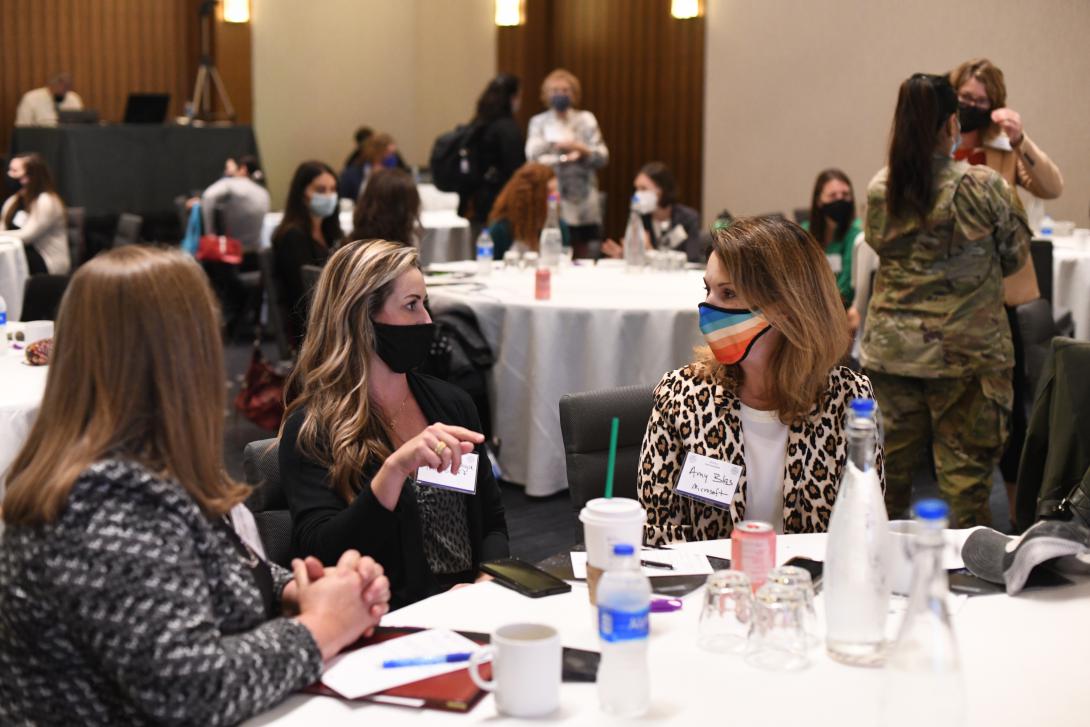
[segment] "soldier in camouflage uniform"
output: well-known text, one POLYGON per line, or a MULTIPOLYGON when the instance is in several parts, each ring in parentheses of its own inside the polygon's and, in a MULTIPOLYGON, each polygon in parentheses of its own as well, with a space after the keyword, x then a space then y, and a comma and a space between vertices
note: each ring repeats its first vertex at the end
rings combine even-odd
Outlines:
MULTIPOLYGON (((956 118, 945 118, 947 102, 940 102, 936 148, 925 150, 931 158, 932 202, 927 216, 891 215, 888 196, 889 166, 879 172, 869 185, 864 234, 866 241, 881 257, 862 340, 862 363, 874 386, 885 430, 886 502, 891 517, 902 517, 908 510, 913 470, 930 443, 941 494, 951 503, 954 528, 989 523, 988 501, 994 470, 1005 445, 1007 420, 1011 410, 1013 351, 1009 326, 1003 307, 1002 278, 1019 269, 1027 258, 1030 235, 1025 217, 1004 180, 990 168, 953 161, 947 154, 956 135, 956 118)), ((948 114, 956 114, 956 98, 948 114)))

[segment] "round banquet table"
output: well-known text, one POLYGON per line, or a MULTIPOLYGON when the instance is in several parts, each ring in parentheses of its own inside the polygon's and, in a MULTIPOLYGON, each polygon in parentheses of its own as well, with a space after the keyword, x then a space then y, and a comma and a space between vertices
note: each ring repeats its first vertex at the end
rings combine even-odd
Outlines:
POLYGON ((1053 247, 1053 298, 1054 316, 1058 318, 1067 312, 1071 313, 1075 329, 1075 337, 1084 340, 1090 340, 1090 234, 1080 236, 1052 237, 1053 247))
MULTIPOLYGON (((459 280, 453 275, 428 276, 428 293, 436 308, 447 302, 464 302, 475 312, 482 332, 496 356, 490 383, 493 429, 500 439, 499 457, 504 479, 524 485, 528 495, 545 496, 568 488, 558 406, 561 395, 629 385, 656 385, 665 373, 694 360, 693 349, 703 341, 698 327, 697 305, 703 300, 703 271, 625 273, 622 265, 610 263, 572 265, 552 277, 550 301, 534 300, 534 269, 503 270, 498 263, 491 277, 459 280)), ((475 263, 436 266, 444 271, 465 274, 475 270, 475 263)))
POLYGON ((0 293, 6 304, 9 321, 16 321, 20 319, 21 309, 26 279, 30 276, 22 241, 17 238, 0 235, 0 293))
POLYGON ((7 471, 22 445, 37 414, 44 391, 48 367, 27 365, 22 350, 9 350, 5 342, 0 349, 0 493, 3 492, 7 471))
MULTIPOLYGON (((880 724, 878 713, 887 675, 884 670, 852 667, 833 662, 821 649, 810 651, 810 666, 796 672, 769 672, 750 666, 739 656, 702 651, 696 643, 703 588, 683 597, 683 609, 673 613, 652 613, 649 646, 651 712, 639 720, 610 719, 599 710, 595 684, 562 683, 559 711, 537 722, 572 725, 664 724, 694 726, 730 724, 751 727, 873 727, 880 724)), ((966 711, 965 727, 1002 727, 1019 725, 1082 726, 1090 709, 1090 691, 1086 690, 1082 658, 1090 649, 1090 630, 1083 624, 1090 592, 1090 579, 1077 577, 1076 584, 1009 597, 1004 594, 951 599, 952 622, 961 658, 966 711)), ((572 592, 533 600, 490 581, 447 592, 393 612, 383 619, 383 625, 440 628, 489 633, 507 622, 547 623, 558 629, 564 647, 600 650, 585 583, 573 583, 572 592)), ((246 725, 314 725, 527 724, 531 722, 497 716, 494 698, 487 696, 467 714, 343 701, 332 697, 296 695, 246 725)), ((778 536, 777 562, 799 555, 824 560, 825 534, 778 536)), ((671 547, 730 558, 730 540, 679 544, 671 547)), ((957 548, 970 531, 948 531, 948 540, 957 548)), ((820 628, 824 625, 822 593, 816 599, 820 628)), ((886 633, 896 632, 896 621, 891 616, 886 633)))

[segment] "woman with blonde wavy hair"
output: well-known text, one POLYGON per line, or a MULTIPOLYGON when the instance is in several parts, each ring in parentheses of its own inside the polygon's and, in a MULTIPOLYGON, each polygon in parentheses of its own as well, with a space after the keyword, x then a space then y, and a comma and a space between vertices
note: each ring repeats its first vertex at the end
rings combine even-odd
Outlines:
POLYGON ((2 510, 6 528, 0 548, 0 724, 236 724, 317 680, 327 659, 374 627, 387 608, 388 583, 376 563, 353 552, 339 554, 329 570, 313 559, 293 562, 294 574, 266 561, 229 527, 225 515, 240 505, 250 489, 228 478, 221 461, 225 394, 217 305, 202 269, 190 258, 178 253, 130 245, 95 257, 74 274, 59 310, 54 351, 41 408, 25 444, 11 468, 2 510))
POLYGON ((425 359, 435 334, 426 306, 426 290, 416 250, 394 241, 355 241, 337 250, 326 265, 315 291, 307 335, 297 365, 287 383, 287 408, 280 435, 280 472, 293 518, 293 539, 297 550, 331 563, 346 548, 354 548, 382 563, 390 579, 395 607, 414 602, 456 584, 476 580, 480 563, 508 555, 508 540, 500 492, 483 449, 477 413, 469 395, 451 384, 411 371, 425 359), (459 471, 466 453, 479 455, 474 494, 435 488, 416 481, 417 468, 426 466, 442 471, 459 471))
MULTIPOLYGON (((825 259, 821 245, 795 223, 769 218, 748 218, 716 231, 705 274, 705 301, 699 305, 700 326, 709 345, 697 362, 666 374, 654 393, 654 405, 642 448, 638 477, 639 498, 647 511, 645 538, 649 544, 728 538, 735 523, 744 520, 766 521, 780 533, 821 532, 827 528, 847 455, 847 439, 841 430, 852 398, 874 398, 869 379, 837 364, 850 341, 846 317, 833 274, 825 259), (694 500, 675 491, 685 458, 690 452, 738 466, 737 475, 720 500, 694 500)), ((882 458, 879 451, 878 470, 882 478, 882 458)))

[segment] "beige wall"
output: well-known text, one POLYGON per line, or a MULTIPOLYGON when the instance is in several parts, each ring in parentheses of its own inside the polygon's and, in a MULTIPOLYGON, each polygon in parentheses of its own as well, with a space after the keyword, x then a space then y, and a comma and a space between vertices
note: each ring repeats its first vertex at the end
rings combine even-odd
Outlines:
POLYGON ((274 209, 282 207, 292 172, 299 162, 311 158, 323 160, 338 170, 352 146, 352 134, 362 124, 393 133, 408 164, 425 164, 435 136, 471 116, 476 97, 495 72, 495 43, 491 0, 270 0, 254 0, 252 15, 255 131, 268 176, 274 209))
POLYGON ((1026 131, 1059 166, 1067 184, 1061 199, 1046 202, 1046 210, 1057 219, 1072 219, 1086 227, 1090 202, 1090 54, 1087 44, 1090 4, 1085 0, 1039 0, 1031 3, 1008 0, 812 0, 710 0, 706 3, 707 39, 704 212, 707 218, 725 206, 736 214, 757 214, 808 206, 813 179, 822 168, 839 165, 851 176, 859 198, 872 175, 884 164, 885 147, 899 83, 915 71, 941 72, 972 56, 987 56, 1005 71, 1009 106, 1022 114, 1026 131))

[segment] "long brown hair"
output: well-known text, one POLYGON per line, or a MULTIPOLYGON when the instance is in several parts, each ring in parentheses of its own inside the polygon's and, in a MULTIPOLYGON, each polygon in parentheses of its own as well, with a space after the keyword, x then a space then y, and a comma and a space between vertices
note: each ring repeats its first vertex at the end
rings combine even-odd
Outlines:
MULTIPOLYGON (((35 204, 41 194, 51 194, 60 202, 60 197, 57 191, 47 164, 39 154, 33 152, 15 156, 12 161, 19 160, 23 162, 28 180, 25 186, 17 194, 22 197, 22 206, 28 213, 32 211, 35 204)), ((15 215, 21 206, 13 204, 9 209, 4 221, 6 227, 10 228, 15 215)))
MULTIPOLYGON (((809 222, 809 229, 817 241, 824 245, 827 223, 820 201, 820 198, 826 184, 832 180, 839 180, 848 186, 854 208, 855 199, 854 188, 848 176, 838 168, 828 168, 819 173, 815 181, 812 193, 809 222)), ((838 224, 835 232, 834 239, 841 239, 846 234, 854 219, 854 214, 852 220, 848 220, 845 224, 838 224)))
POLYGON ((369 462, 383 461, 391 453, 389 437, 369 398, 370 356, 376 346, 372 319, 391 294, 397 277, 419 265, 417 249, 383 239, 350 242, 336 251, 325 265, 314 293, 307 329, 299 359, 286 384, 286 419, 296 410, 305 409, 305 417, 298 438, 298 449, 303 455, 329 468, 331 488, 349 503, 355 496, 360 473, 369 462))
MULTIPOLYGON (((992 110, 1005 107, 1007 94, 1003 72, 989 60, 985 58, 975 58, 964 62, 950 72, 948 79, 956 93, 969 79, 976 79, 984 86, 992 110)), ((998 134, 1001 129, 994 121, 989 123, 984 136, 990 138, 998 134)))
POLYGON ((917 73, 901 84, 890 139, 886 198, 889 215, 895 219, 906 220, 916 217, 921 221, 926 219, 933 203, 933 161, 938 135, 947 121, 958 109, 957 95, 945 76, 917 73))
POLYGON ((7 524, 37 525, 57 519, 76 480, 92 463, 110 456, 128 457, 181 484, 208 516, 219 516, 244 499, 250 489, 231 480, 222 467, 222 435, 225 394, 217 305, 204 273, 192 259, 177 252, 129 245, 95 257, 76 272, 64 296, 56 323, 55 345, 40 412, 9 474, 9 485, 2 507, 7 524))
POLYGON ((493 206, 489 216, 489 223, 505 218, 511 226, 513 240, 521 241, 533 250, 537 250, 540 233, 546 221, 548 196, 548 182, 556 176, 551 167, 535 162, 527 162, 517 170, 502 189, 493 206))
MULTIPOLYGON (((336 182, 337 176, 333 169, 323 162, 314 160, 301 162, 294 173, 291 181, 282 219, 272 235, 273 241, 292 229, 301 231, 309 237, 312 233, 311 215, 306 198, 306 189, 316 178, 323 174, 329 174, 336 182)), ((339 210, 335 211, 321 221, 321 230, 326 243, 332 248, 343 236, 339 220, 339 210)))
POLYGON ((414 230, 418 222, 421 203, 419 193, 411 175, 402 169, 379 169, 372 174, 360 197, 353 214, 353 230, 349 239, 385 239, 409 245, 413 244, 414 230))
MULTIPOLYGON (((789 424, 807 415, 813 407, 819 406, 827 389, 829 373, 845 353, 851 340, 845 312, 836 283, 821 246, 813 237, 795 223, 775 218, 737 218, 729 227, 715 230, 712 246, 735 288, 782 335, 768 361, 771 372, 771 403, 784 423, 789 424)), ((716 361, 708 349, 700 357, 706 372, 719 379, 731 390, 736 390, 744 378, 741 365, 726 366, 716 361)))

